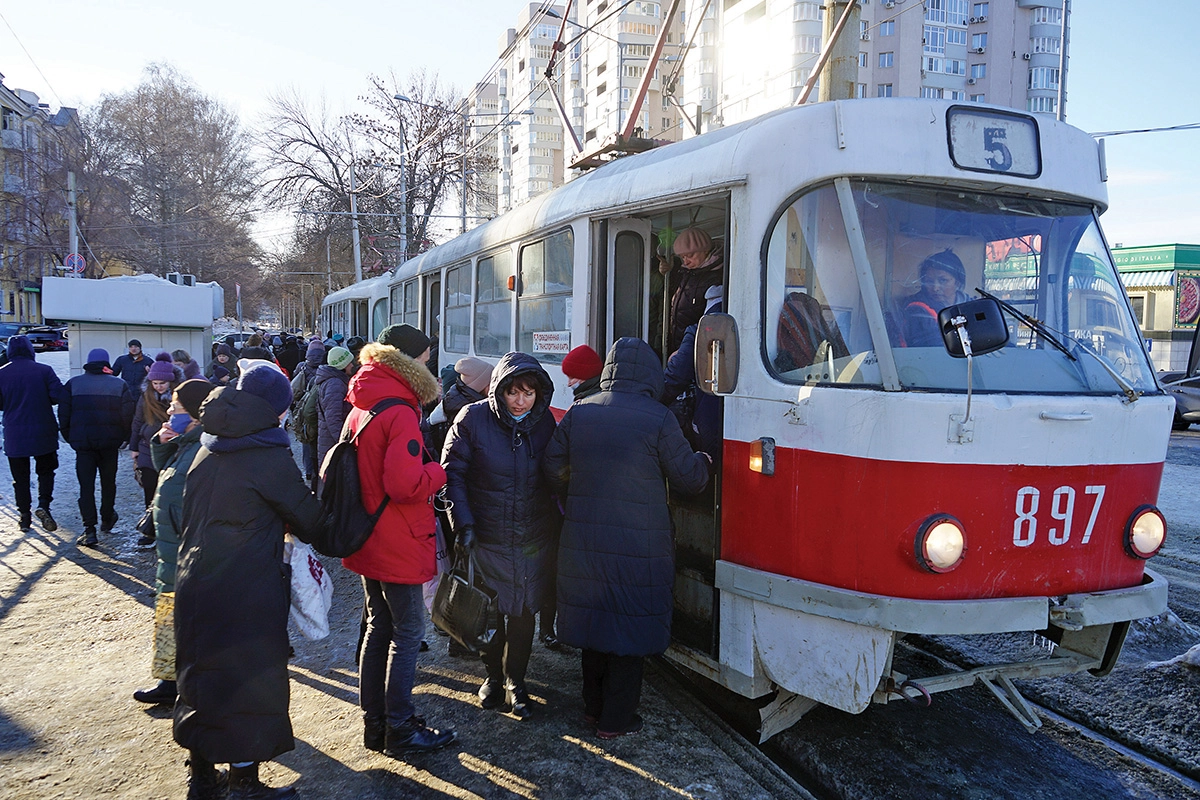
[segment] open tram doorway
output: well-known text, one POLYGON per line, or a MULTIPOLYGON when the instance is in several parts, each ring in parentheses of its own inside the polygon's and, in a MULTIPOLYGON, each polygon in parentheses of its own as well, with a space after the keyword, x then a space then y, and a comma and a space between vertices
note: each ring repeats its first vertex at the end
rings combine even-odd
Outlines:
MULTIPOLYGON (((729 197, 722 196, 656 211, 599 221, 595 225, 594 280, 592 318, 596 321, 593 345, 603 356, 617 339, 629 336, 645 339, 666 364, 672 353, 671 318, 672 295, 678 286, 683 263, 673 254, 672 243, 681 232, 692 227, 705 231, 713 242, 714 252, 722 252, 722 263, 728 265, 729 197)), ((717 445, 712 453, 717 469, 707 489, 697 497, 672 496, 669 500, 675 534, 676 554, 675 611, 672 629, 674 642, 715 658, 718 654, 718 596, 714 587, 715 564, 720 552, 721 487, 720 482, 721 447, 717 445)), ((663 398, 676 412, 695 449, 700 449, 700 440, 689 416, 697 392, 694 387, 680 399, 663 398)), ((723 440, 723 404, 719 398, 712 398, 716 406, 714 422, 717 442, 723 440)), ((728 267, 720 270, 720 286, 728 286, 728 267)))

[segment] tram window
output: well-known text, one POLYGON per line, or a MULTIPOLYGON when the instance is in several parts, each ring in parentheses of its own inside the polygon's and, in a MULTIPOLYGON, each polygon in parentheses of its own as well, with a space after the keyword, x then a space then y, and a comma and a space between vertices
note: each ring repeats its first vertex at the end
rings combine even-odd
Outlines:
POLYGON ((616 235, 614 247, 613 282, 613 340, 625 337, 641 338, 643 334, 642 327, 645 265, 644 242, 641 235, 633 232, 622 232, 616 235))
POLYGON ((372 340, 376 339, 381 331, 388 325, 388 302, 386 298, 381 298, 374 303, 372 314, 370 336, 372 340))
POLYGON ((571 311, 573 284, 573 232, 568 229, 537 242, 522 247, 520 262, 520 295, 518 301, 519 336, 518 350, 532 354, 541 361, 558 363, 570 348, 571 311))
POLYGON ((399 324, 403 322, 403 285, 396 285, 391 288, 390 293, 390 324, 399 324))
POLYGON ((405 282, 403 289, 403 311, 401 322, 409 325, 413 327, 419 327, 418 283, 416 279, 405 282))
POLYGON ((441 348, 448 352, 464 354, 469 353, 470 339, 471 300, 470 281, 470 263, 448 269, 446 274, 445 293, 445 327, 444 338, 441 342, 441 348))
POLYGON ((511 293, 507 287, 507 280, 512 273, 512 253, 506 249, 479 260, 477 269, 476 286, 475 327, 475 353, 484 355, 501 356, 511 349, 511 293))

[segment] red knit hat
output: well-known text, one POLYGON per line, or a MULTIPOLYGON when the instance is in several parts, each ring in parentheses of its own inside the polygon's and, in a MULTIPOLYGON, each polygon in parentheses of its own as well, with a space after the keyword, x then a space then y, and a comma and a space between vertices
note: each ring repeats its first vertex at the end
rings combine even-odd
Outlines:
POLYGON ((562 371, 569 378, 574 378, 585 381, 600 375, 603 369, 603 361, 593 348, 587 345, 580 345, 569 352, 562 361, 562 371))

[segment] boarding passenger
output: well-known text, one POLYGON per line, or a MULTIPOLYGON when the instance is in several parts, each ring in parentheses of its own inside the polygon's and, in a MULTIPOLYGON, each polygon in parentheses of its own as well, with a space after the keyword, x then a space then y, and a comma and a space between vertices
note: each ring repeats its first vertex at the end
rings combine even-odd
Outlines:
POLYGON ((942 346, 943 341, 937 320, 938 313, 945 307, 968 301, 968 297, 963 291, 965 283, 965 270, 958 256, 948 248, 925 258, 918 269, 922 288, 915 294, 906 298, 903 317, 905 345, 909 347, 942 346))
POLYGON ((709 234, 698 228, 687 228, 678 235, 673 244, 674 253, 681 259, 681 268, 671 271, 669 261, 660 266, 660 271, 667 267, 672 288, 669 323, 668 354, 678 349, 687 327, 698 322, 703 313, 705 305, 704 296, 708 287, 723 283, 723 253, 720 245, 715 245, 709 234))
POLYGON ((135 400, 126 383, 112 374, 107 351, 100 347, 89 351, 83 374, 71 378, 64 387, 58 410, 59 427, 65 441, 69 443, 76 455, 76 474, 79 486, 78 504, 85 531, 76 541, 79 546, 95 547, 99 544, 95 526, 99 520, 101 532, 111 532, 118 519, 115 504, 119 448, 128 438, 135 407, 135 400), (100 481, 101 500, 98 521, 95 497, 95 483, 98 474, 100 481))
POLYGON ((26 336, 14 335, 8 341, 5 351, 9 361, 0 368, 0 409, 3 413, 3 431, 4 449, 13 479, 14 497, 19 514, 19 526, 22 531, 31 531, 32 517, 31 512, 32 498, 30 468, 30 458, 34 459, 38 481, 38 500, 36 515, 44 530, 51 532, 57 530, 57 525, 50 512, 58 460, 58 431, 53 408, 62 395, 63 387, 57 375, 49 365, 37 363, 32 345, 26 336))
MULTIPOLYGON (((688 440, 698 449, 719 458, 722 449, 721 412, 721 401, 717 397, 701 392, 696 382, 695 363, 695 339, 698 328, 697 322, 687 328, 679 349, 669 356, 664 372, 664 389, 661 399, 675 414, 688 440)), ((721 312, 723 305, 723 289, 720 284, 708 288, 705 295, 706 303, 705 314, 721 312)))
POLYGON ((273 790, 258 781, 258 764, 295 748, 289 716, 288 631, 290 586, 283 560, 285 526, 302 541, 311 541, 327 523, 322 507, 306 486, 291 454, 289 437, 280 425, 290 406, 291 392, 288 380, 272 362, 244 360, 237 386, 214 391, 200 407, 201 445, 185 480, 176 584, 175 619, 178 700, 174 707, 174 738, 189 751, 190 781, 189 797, 223 797, 214 763, 229 763, 229 800, 294 797, 294 788, 273 790))
POLYGON ((488 398, 464 407, 451 428, 441 459, 448 475, 447 494, 452 504, 448 512, 459 550, 473 554, 484 584, 496 593, 500 621, 493 642, 480 653, 488 676, 477 693, 484 709, 505 709, 522 720, 533 713, 526 685, 526 675, 535 629, 535 615, 544 609, 552 590, 557 538, 562 520, 542 469, 543 455, 556 427, 549 409, 554 384, 536 359, 527 354, 510 352, 502 357, 492 371, 488 398))
MULTIPOLYGON (((326 349, 320 342, 315 339, 308 344, 304 360, 291 377, 291 385, 293 396, 291 411, 293 417, 298 416, 301 402, 314 380, 319 367, 325 363, 326 349)), ((302 462, 304 470, 305 480, 311 484, 320 466, 316 456, 316 442, 302 442, 302 462)))
POLYGON ((664 388, 660 359, 644 340, 623 337, 608 351, 599 393, 569 407, 545 453, 545 470, 555 492, 566 502, 566 515, 559 546, 558 571, 558 634, 563 642, 582 649, 584 720, 596 725, 599 738, 608 739, 641 731, 644 723, 638 714, 644 657, 664 653, 669 643, 673 607, 674 543, 666 490, 695 495, 706 487, 711 459, 704 453, 693 453, 673 414, 658 401, 664 388))
POLYGON ((599 384, 604 362, 595 350, 585 343, 573 349, 564 356, 561 366, 564 375, 568 378, 567 386, 573 390, 574 403, 582 400, 600 391, 599 384))
MULTIPOLYGON (((169 417, 150 440, 150 451, 155 468, 159 471, 159 481, 153 501, 153 511, 156 534, 157 562, 155 591, 158 598, 174 594, 180 536, 179 525, 182 519, 183 495, 187 472, 200 448, 200 405, 216 387, 202 378, 182 382, 175 390, 169 410, 169 417)), ((154 687, 134 691, 133 699, 146 704, 173 704, 177 695, 173 652, 169 652, 161 665, 155 661, 158 682, 154 687)), ((168 620, 170 641, 174 641, 173 624, 174 614, 172 605, 168 620)))
MULTIPOLYGON (((142 489, 145 508, 151 507, 157 486, 158 472, 152 460, 150 440, 169 418, 168 410, 175 387, 179 385, 181 374, 173 364, 169 354, 162 352, 156 356, 136 402, 129 441, 129 451, 133 462, 135 478, 142 489)), ((155 542, 154 526, 152 522, 148 531, 141 535, 136 545, 141 548, 153 547, 155 542)))
POLYGON ((424 456, 420 406, 438 397, 438 385, 419 356, 415 359, 391 344, 370 343, 360 353, 362 365, 351 380, 348 395, 352 408, 346 422, 349 433, 357 432, 377 405, 391 398, 402 402, 380 410, 359 436, 357 448, 364 508, 377 509, 385 497, 389 500, 370 537, 359 551, 342 560, 346 568, 362 576, 368 622, 360 651, 359 680, 365 747, 398 758, 407 753, 437 750, 456 740, 456 732, 431 729, 417 712, 412 693, 417 658, 425 628, 422 585, 435 576, 436 526, 431 499, 446 483, 442 465, 424 456))
POLYGON ((349 350, 342 347, 334 347, 327 354, 327 363, 319 367, 312 383, 316 391, 316 462, 318 467, 323 464, 327 453, 339 439, 345 419, 350 407, 347 397, 349 382, 357 366, 349 350))

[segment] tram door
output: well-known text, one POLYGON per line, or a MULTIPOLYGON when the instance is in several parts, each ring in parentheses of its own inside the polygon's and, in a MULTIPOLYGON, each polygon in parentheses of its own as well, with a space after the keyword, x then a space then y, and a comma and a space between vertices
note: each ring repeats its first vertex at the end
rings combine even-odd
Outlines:
POLYGON ((352 330, 343 334, 347 337, 356 335, 365 337, 368 335, 369 327, 369 301, 365 300, 357 300, 353 301, 354 315, 352 330))
MULTIPOLYGON (((422 330, 427 336, 440 342, 441 290, 441 273, 428 274, 424 279, 423 296, 422 330)), ((436 363, 429 364, 436 373, 442 366, 436 363)), ((440 347, 435 355, 435 357, 440 356, 440 347)))

